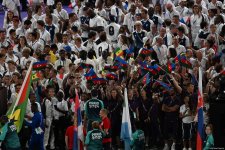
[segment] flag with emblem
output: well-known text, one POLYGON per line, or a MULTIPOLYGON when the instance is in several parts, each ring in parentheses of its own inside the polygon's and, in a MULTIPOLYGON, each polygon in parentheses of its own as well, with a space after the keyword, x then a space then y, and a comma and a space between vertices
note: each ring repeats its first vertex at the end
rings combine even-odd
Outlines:
POLYGON ((120 48, 116 48, 115 53, 116 56, 123 56, 123 50, 120 48))
POLYGON ((34 72, 36 73, 32 73, 32 82, 39 80, 40 76, 40 72, 34 72))
POLYGON ((91 80, 98 77, 97 76, 97 75, 93 69, 94 68, 91 68, 88 73, 83 76, 85 76, 87 80, 91 80))
POLYGON ((33 70, 40 70, 46 67, 47 65, 47 61, 41 61, 33 63, 33 70))
POLYGON ((17 132, 19 132, 21 129, 23 124, 24 118, 26 111, 26 110, 28 99, 30 92, 31 87, 32 73, 32 68, 33 62, 31 62, 31 63, 28 70, 24 80, 21 88, 17 97, 17 98, 10 107, 7 112, 7 117, 8 115, 9 119, 13 119, 15 121, 14 124, 15 124, 17 128, 17 132))

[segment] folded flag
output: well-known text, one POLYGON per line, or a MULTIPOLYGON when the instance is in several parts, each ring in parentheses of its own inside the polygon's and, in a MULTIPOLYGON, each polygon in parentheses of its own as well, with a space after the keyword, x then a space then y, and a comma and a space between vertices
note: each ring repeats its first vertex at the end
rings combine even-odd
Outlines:
POLYGON ((123 56, 123 50, 120 48, 116 48, 115 53, 116 56, 123 56))
POLYGON ((47 61, 41 61, 33 63, 33 69, 36 70, 40 70, 46 67, 47 65, 47 61))
POLYGON ((118 78, 118 76, 114 73, 107 73, 106 76, 107 79, 110 80, 117 80, 118 78))
POLYGON ((87 80, 91 80, 95 78, 97 78, 97 74, 94 72, 93 68, 91 68, 88 73, 83 76, 85 76, 87 80))
POLYGON ((172 90, 172 89, 171 85, 168 84, 161 81, 155 80, 154 81, 163 87, 167 90, 170 90, 168 91, 172 90))
POLYGON ((32 73, 32 82, 35 81, 39 80, 40 76, 40 72, 35 72, 37 73, 32 73))

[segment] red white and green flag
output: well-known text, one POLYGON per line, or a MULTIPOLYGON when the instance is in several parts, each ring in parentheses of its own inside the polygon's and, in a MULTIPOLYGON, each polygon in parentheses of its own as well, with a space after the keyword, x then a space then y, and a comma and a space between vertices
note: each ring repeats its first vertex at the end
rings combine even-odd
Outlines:
POLYGON ((21 130, 24 118, 26 111, 27 104, 30 91, 31 87, 32 75, 32 69, 33 63, 32 61, 27 72, 25 79, 19 92, 18 96, 16 100, 11 106, 8 110, 7 113, 7 117, 8 115, 9 119, 13 119, 15 124, 17 128, 17 132, 19 132, 21 130))

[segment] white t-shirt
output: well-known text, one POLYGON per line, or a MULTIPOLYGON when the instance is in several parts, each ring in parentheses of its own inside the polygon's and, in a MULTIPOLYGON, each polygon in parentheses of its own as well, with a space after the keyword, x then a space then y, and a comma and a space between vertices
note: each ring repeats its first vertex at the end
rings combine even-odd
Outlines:
POLYGON ((90 27, 94 27, 103 26, 104 28, 105 24, 105 20, 101 17, 97 15, 93 18, 91 20, 90 18, 89 25, 90 27))
POLYGON ((133 15, 130 13, 129 13, 124 16, 124 20, 123 25, 126 25, 128 28, 131 34, 134 30, 135 19, 135 15, 133 15))
POLYGON ((105 41, 103 42, 102 42, 99 44, 97 46, 95 50, 95 52, 98 59, 101 55, 102 57, 102 52, 108 50, 108 52, 111 52, 111 46, 105 41))
POLYGON ((45 28, 43 32, 40 32, 40 36, 39 43, 40 43, 44 46, 47 44, 51 44, 47 42, 50 42, 51 38, 50 39, 50 34, 45 28))
POLYGON ((6 7, 10 10, 14 12, 14 15, 18 16, 17 6, 20 6, 20 0, 3 0, 2 5, 6 7))
POLYGON ((119 24, 113 22, 109 24, 105 29, 107 36, 107 38, 111 41, 109 42, 114 42, 118 40, 118 38, 120 26, 119 24))
POLYGON ((69 19, 69 17, 67 11, 63 9, 59 12, 58 12, 55 8, 53 13, 59 18, 63 18, 64 20, 69 19))
MULTIPOLYGON (((184 114, 182 115, 187 115, 189 113, 190 109, 191 108, 187 108, 184 103, 180 108, 180 113, 184 114)), ((193 122, 193 116, 185 116, 187 117, 183 117, 182 120, 183 123, 189 123, 193 122)))

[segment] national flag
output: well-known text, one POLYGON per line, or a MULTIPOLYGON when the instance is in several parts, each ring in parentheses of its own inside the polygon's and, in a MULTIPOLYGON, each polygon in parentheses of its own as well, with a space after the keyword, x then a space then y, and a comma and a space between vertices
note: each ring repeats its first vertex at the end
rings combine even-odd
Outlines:
POLYGON ((183 66, 187 68, 192 69, 192 65, 189 60, 186 59, 188 58, 182 57, 180 61, 181 66, 183 66))
POLYGON ((154 81, 163 87, 167 90, 170 90, 168 91, 172 90, 172 89, 171 85, 168 84, 161 81, 156 80, 154 81))
POLYGON ((163 74, 164 72, 164 70, 157 64, 156 63, 153 67, 155 71, 156 70, 157 73, 159 74, 163 74))
POLYGON ((80 64, 77 69, 77 70, 81 70, 89 68, 93 68, 93 66, 89 64, 84 63, 80 63, 80 64))
POLYGON ((150 82, 150 77, 148 72, 143 78, 141 83, 144 85, 148 85, 150 82))
POLYGON ((169 60, 167 63, 167 65, 165 69, 168 73, 171 73, 175 68, 175 64, 170 62, 169 60))
POLYGON ((134 46, 132 44, 129 48, 129 49, 126 50, 126 57, 129 57, 127 58, 131 57, 134 52, 134 46))
POLYGON ((32 73, 32 82, 35 81, 39 80, 40 76, 40 72, 35 72, 37 73, 32 73))
POLYGON ((188 61, 185 55, 185 53, 180 53, 182 54, 177 55, 174 59, 175 62, 179 62, 181 66, 183 66, 187 68, 192 69, 192 65, 189 60, 188 61))
POLYGON ((144 56, 148 56, 155 50, 152 48, 150 49, 142 48, 142 50, 141 50, 139 55, 144 56))
POLYGON ((116 56, 115 61, 119 63, 119 68, 122 69, 126 69, 128 67, 128 63, 123 59, 121 57, 117 57, 116 56))
POLYGON ((74 135, 73 150, 79 150, 81 149, 80 142, 80 140, 83 144, 84 142, 84 135, 83 131, 82 118, 80 106, 79 98, 77 90, 76 91, 75 103, 74 110, 75 110, 74 115, 74 135))
POLYGON ((123 140, 125 144, 125 150, 128 150, 132 149, 130 147, 130 143, 132 139, 132 131, 130 119, 129 108, 128 103, 127 88, 125 88, 124 93, 124 102, 123 109, 122 120, 121 131, 120 136, 121 140, 123 140))
POLYGON ((110 80, 117 80, 118 78, 118 76, 114 73, 107 73, 106 76, 107 79, 110 80))
POLYGON ((181 23, 186 24, 189 28, 190 24, 190 17, 188 16, 186 16, 180 19, 180 21, 181 23))
POLYGON ((138 62, 141 67, 143 68, 147 68, 148 65, 147 64, 145 61, 140 61, 138 62))
POLYGON ((199 67, 199 78, 198 85, 199 83, 198 88, 198 103, 197 108, 198 124, 197 137, 196 150, 202 150, 203 148, 202 149, 203 140, 204 130, 204 126, 203 121, 204 123, 203 114, 203 101, 202 86, 202 69, 203 68, 199 67))
POLYGON ((17 132, 19 132, 21 129, 23 124, 24 116, 26 112, 26 110, 28 99, 30 93, 31 85, 32 75, 32 71, 33 61, 32 61, 27 72, 21 88, 17 97, 16 101, 12 104, 7 112, 7 117, 8 115, 9 119, 12 119, 16 122, 14 122, 17 128, 17 132))
POLYGON ((96 78, 92 79, 92 82, 95 84, 104 84, 108 81, 106 79, 102 78, 96 78))
POLYGON ((40 70, 46 67, 47 65, 47 61, 41 61, 33 63, 33 69, 36 70, 40 70))
POLYGON ((123 50, 120 48, 116 48, 115 53, 116 56, 123 56, 123 50))
POLYGON ((91 80, 95 78, 97 78, 97 74, 94 72, 93 68, 91 68, 88 73, 83 76, 85 76, 87 80, 91 80))
POLYGON ((104 68, 104 70, 109 70, 107 71, 113 72, 117 71, 119 68, 120 67, 116 65, 110 66, 112 65, 105 65, 104 68))

